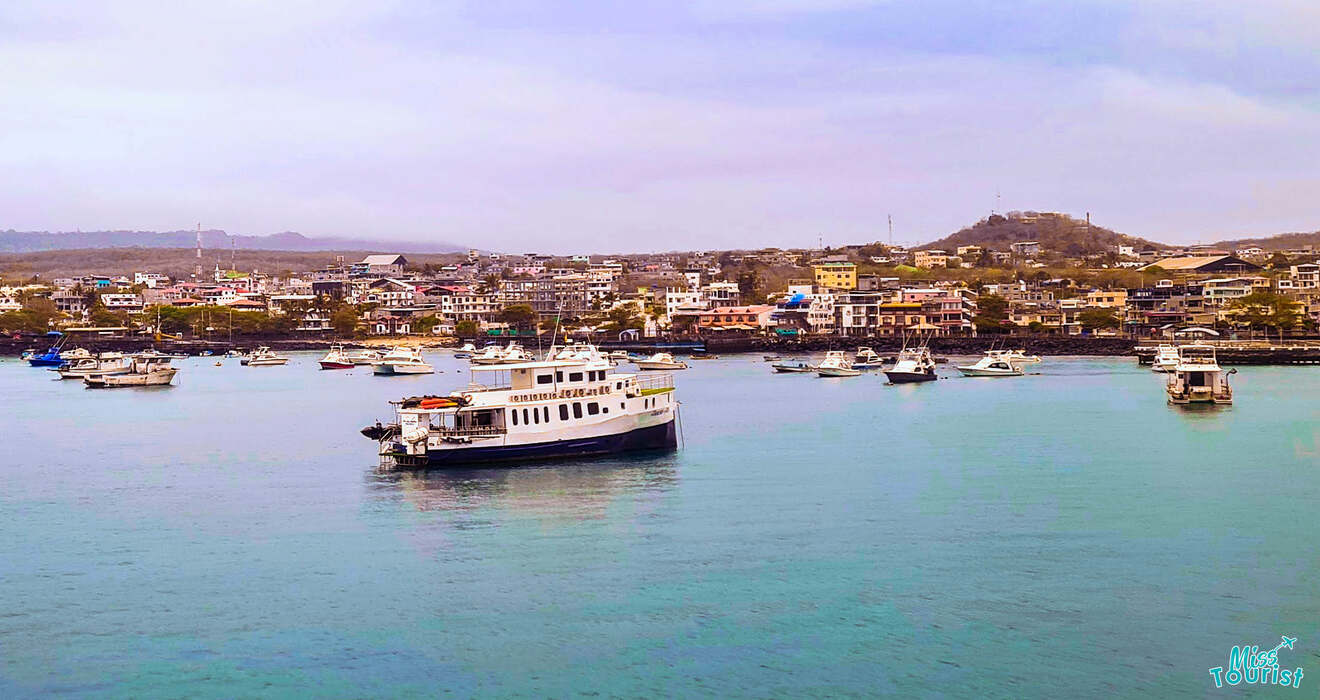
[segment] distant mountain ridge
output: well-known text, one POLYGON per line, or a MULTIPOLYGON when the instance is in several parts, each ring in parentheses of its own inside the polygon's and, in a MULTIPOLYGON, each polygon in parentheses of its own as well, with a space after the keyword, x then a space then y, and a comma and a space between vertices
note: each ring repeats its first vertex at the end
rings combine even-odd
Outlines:
POLYGON ((943 238, 920 247, 953 251, 959 246, 978 245, 991 250, 1007 250, 1013 242, 1038 241, 1044 250, 1058 251, 1068 255, 1088 255, 1108 252, 1116 245, 1134 246, 1139 249, 1166 249, 1172 246, 1116 232, 1098 225, 1063 214, 1051 212, 1011 212, 1007 215, 993 215, 943 238))
POLYGON ((1308 233, 1300 232, 1280 234, 1266 237, 1222 240, 1211 245, 1218 248, 1239 249, 1254 246, 1267 250, 1283 250, 1301 248, 1308 245, 1320 247, 1320 230, 1308 233))
MULTIPOLYGON (((19 253, 60 250, 115 248, 193 248, 196 243, 197 231, 181 230, 164 232, 142 231, 20 232, 12 230, 0 232, 0 253, 19 253)), ((428 243, 323 237, 310 237, 294 232, 284 232, 263 236, 229 234, 222 230, 202 230, 202 247, 211 251, 228 249, 299 251, 361 250, 406 253, 444 253, 468 250, 463 246, 441 241, 428 243)))

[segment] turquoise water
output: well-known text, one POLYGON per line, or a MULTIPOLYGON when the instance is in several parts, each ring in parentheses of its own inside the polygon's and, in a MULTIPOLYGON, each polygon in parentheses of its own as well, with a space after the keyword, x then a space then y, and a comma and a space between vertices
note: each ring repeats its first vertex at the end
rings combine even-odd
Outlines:
POLYGON ((1236 406, 1200 411, 1167 407, 1159 377, 1128 359, 1046 359, 1035 376, 887 387, 879 376, 839 379, 773 374, 758 356, 702 361, 678 375, 684 447, 675 453, 527 468, 397 475, 376 473, 374 446, 356 430, 387 412, 387 399, 466 384, 461 362, 434 355, 442 375, 377 379, 366 372, 317 372, 313 354, 298 354, 287 367, 253 368, 187 359, 174 389, 92 391, 10 361, 0 362, 4 455, 0 472, 0 697, 54 694, 136 697, 379 696, 958 696, 963 697, 1204 696, 1314 697, 1320 678, 1320 526, 1319 369, 1250 367, 1235 375, 1236 406), (1207 668, 1225 665, 1233 644, 1274 645, 1281 634, 1299 637, 1295 651, 1280 651, 1282 665, 1307 669, 1301 689, 1213 688, 1207 668))

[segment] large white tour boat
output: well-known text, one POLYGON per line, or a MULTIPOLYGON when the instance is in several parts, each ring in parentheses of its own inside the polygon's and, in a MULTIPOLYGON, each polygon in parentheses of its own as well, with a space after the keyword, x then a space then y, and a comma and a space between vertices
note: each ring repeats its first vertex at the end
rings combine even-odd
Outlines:
POLYGON ((89 374, 82 378, 88 388, 110 388, 132 386, 162 386, 169 385, 179 370, 171 366, 172 358, 152 352, 131 355, 128 371, 108 374, 89 374))
POLYGON ((671 375, 614 374, 606 356, 578 349, 565 359, 472 367, 473 385, 445 396, 414 397, 396 402, 396 423, 366 427, 363 434, 379 441, 382 464, 404 468, 422 468, 591 456, 638 450, 675 448, 677 404, 671 375))

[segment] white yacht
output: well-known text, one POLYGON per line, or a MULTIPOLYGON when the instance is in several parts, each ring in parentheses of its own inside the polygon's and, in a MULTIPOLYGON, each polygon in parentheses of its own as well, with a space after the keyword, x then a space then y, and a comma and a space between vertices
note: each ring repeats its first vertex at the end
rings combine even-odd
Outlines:
POLYGON ((287 364, 289 358, 277 355, 268 346, 262 346, 257 348, 252 354, 240 361, 241 364, 249 366, 274 366, 287 364))
POLYGON ((480 365, 497 364, 503 361, 504 355, 504 348, 496 344, 491 344, 486 346, 481 352, 471 356, 470 362, 475 365, 480 365))
POLYGON ((1162 344, 1157 347, 1156 353, 1152 361, 1152 371, 1156 372, 1165 373, 1173 372, 1179 363, 1179 353, 1178 346, 1170 344, 1162 344))
POLYGON ((892 384, 932 381, 939 379, 936 373, 936 363, 927 346, 923 346, 915 348, 905 348, 900 351, 893 366, 883 372, 892 384))
POLYGON ((372 365, 382 360, 383 354, 378 350, 367 348, 357 350, 347 353, 347 358, 354 366, 368 365, 372 365))
POLYGON ((578 353, 570 359, 471 367, 475 384, 445 396, 416 397, 394 402, 397 423, 366 427, 363 434, 379 441, 382 464, 402 468, 429 468, 497 462, 521 462, 583 457, 647 449, 673 449, 676 445, 677 405, 671 375, 613 374, 607 358, 598 353, 578 353))
POLYGON ((864 346, 857 349, 851 367, 854 369, 870 369, 881 368, 884 363, 883 358, 870 347, 864 346))
POLYGON ((435 372, 434 368, 423 360, 420 350, 405 346, 400 346, 393 349, 373 365, 373 374, 380 375, 430 374, 435 372))
POLYGON ((1232 404, 1232 391, 1227 378, 1229 374, 1237 373, 1235 369, 1223 370, 1218 366, 1215 346, 1194 344, 1178 347, 1179 358, 1177 364, 1169 374, 1166 385, 1169 402, 1173 404, 1205 403, 1212 404, 1232 404))
POLYGON ((639 369, 648 371, 655 370, 680 370, 687 369, 686 363, 675 359, 672 354, 665 352, 658 352, 645 359, 636 359, 632 361, 639 369))
POLYGON ((104 352, 95 357, 78 358, 66 362, 58 368, 51 368, 63 379, 81 379, 91 374, 116 374, 128 372, 130 368, 130 361, 123 354, 116 352, 104 352))
POLYGON ((989 350, 979 361, 972 365, 960 365, 955 368, 965 376, 977 377, 1020 376, 1024 373, 1014 356, 1015 351, 1003 351, 989 350))
POLYGON ((857 376, 861 374, 861 370, 854 368, 843 351, 828 351, 825 358, 815 369, 818 375, 822 377, 840 377, 857 376))
POLYGON ((88 388, 110 388, 130 386, 160 386, 169 385, 179 370, 171 366, 171 358, 152 353, 144 353, 131 356, 128 371, 110 374, 89 374, 82 378, 88 388))
POLYGON ((355 365, 351 357, 345 351, 342 345, 332 345, 330 351, 318 361, 321 370, 352 369, 355 365))

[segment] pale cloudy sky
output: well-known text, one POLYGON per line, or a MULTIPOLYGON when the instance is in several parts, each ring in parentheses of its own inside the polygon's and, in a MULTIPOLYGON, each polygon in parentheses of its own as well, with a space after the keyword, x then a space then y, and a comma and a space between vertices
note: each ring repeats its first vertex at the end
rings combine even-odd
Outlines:
POLYGON ((885 215, 892 213, 900 242, 932 240, 986 215, 1002 192, 1002 209, 1063 210, 1129 233, 1177 243, 1320 228, 1320 4, 1313 0, 1089 1, 918 0, 701 0, 404 2, 316 1, 59 3, 10 1, 0 4, 0 229, 48 230, 220 228, 249 235, 294 230, 313 235, 447 241, 497 250, 626 251, 857 242, 885 238, 885 215))

